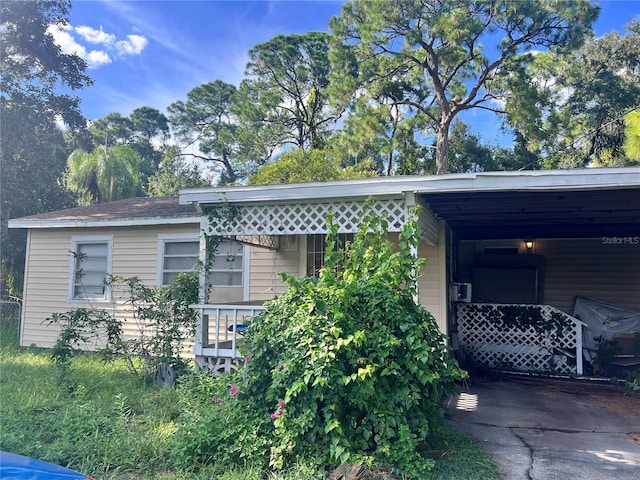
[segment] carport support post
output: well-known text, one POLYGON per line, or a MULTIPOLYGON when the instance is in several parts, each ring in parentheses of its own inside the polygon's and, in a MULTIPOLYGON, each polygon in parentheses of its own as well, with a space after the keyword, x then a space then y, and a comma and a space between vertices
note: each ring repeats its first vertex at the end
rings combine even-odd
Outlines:
MULTIPOLYGON (((409 217, 410 209, 416 205, 415 192, 404 192, 405 198, 405 204, 406 216, 405 220, 409 217)), ((415 270, 413 273, 415 278, 414 291, 414 302, 419 305, 419 297, 417 277, 415 270)), ((410 249, 412 257, 417 261, 418 259, 418 250, 417 246, 411 245, 410 249)))
POLYGON ((583 357, 582 334, 582 324, 579 322, 575 322, 576 346, 576 369, 578 375, 583 375, 583 357))

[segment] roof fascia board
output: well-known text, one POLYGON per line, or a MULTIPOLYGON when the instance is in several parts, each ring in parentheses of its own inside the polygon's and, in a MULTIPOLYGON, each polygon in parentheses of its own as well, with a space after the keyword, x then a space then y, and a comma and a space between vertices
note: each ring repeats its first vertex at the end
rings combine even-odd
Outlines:
POLYGON ((426 193, 448 193, 472 191, 517 191, 586 190, 640 187, 640 168, 634 167, 569 170, 546 170, 511 172, 490 172, 451 174, 439 176, 378 177, 374 178, 320 183, 255 186, 225 187, 206 189, 186 190, 180 191, 180 204, 194 203, 211 204, 226 202, 240 204, 245 203, 282 202, 303 200, 308 201, 319 201, 331 199, 363 199, 373 196, 401 197, 405 192, 426 193))
POLYGON ((199 224, 201 216, 190 216, 188 217, 169 217, 118 219, 98 219, 58 220, 54 219, 48 220, 23 220, 17 219, 8 221, 8 228, 77 228, 88 227, 92 228, 107 227, 142 226, 170 225, 189 224, 199 224))

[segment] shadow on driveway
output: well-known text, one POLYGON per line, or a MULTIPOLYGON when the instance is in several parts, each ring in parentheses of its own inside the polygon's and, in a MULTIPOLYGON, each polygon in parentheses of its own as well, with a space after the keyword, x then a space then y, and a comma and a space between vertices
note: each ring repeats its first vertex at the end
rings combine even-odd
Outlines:
POLYGON ((471 436, 493 457, 502 478, 506 480, 549 480, 553 479, 596 480, 614 479, 627 480, 640 480, 640 395, 628 395, 606 385, 589 385, 573 382, 536 379, 538 380, 488 381, 477 382, 450 402, 447 415, 449 423, 455 428, 471 436))

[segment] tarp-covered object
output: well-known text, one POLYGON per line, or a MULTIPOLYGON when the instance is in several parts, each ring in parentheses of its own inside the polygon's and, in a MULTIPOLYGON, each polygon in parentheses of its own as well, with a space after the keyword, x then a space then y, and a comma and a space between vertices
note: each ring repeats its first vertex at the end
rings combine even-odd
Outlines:
POLYGON ((600 341, 595 339, 610 340, 615 333, 640 333, 640 311, 595 299, 584 297, 576 297, 573 309, 572 315, 586 324, 582 331, 583 341, 583 350, 585 359, 592 362, 595 357, 600 341))

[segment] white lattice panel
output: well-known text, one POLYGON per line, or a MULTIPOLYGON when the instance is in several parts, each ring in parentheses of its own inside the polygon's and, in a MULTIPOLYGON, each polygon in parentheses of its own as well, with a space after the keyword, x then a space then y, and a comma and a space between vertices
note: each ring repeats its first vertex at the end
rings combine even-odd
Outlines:
POLYGON ((459 346, 478 364, 494 368, 534 372, 577 373, 577 362, 569 363, 567 353, 571 355, 582 355, 578 341, 580 330, 573 318, 548 305, 527 305, 539 309, 544 317, 550 319, 552 312, 563 315, 568 322, 568 326, 559 335, 541 334, 531 326, 522 328, 506 325, 501 321, 490 320, 487 315, 480 311, 480 307, 491 308, 491 315, 502 315, 497 304, 458 303, 456 309, 459 346))
MULTIPOLYGON (((334 203, 262 205, 241 206, 237 207, 237 213, 231 222, 224 221, 212 226, 210 222, 204 227, 205 235, 282 235, 305 234, 327 234, 326 217, 331 212, 334 216, 334 221, 339 225, 339 233, 355 233, 358 228, 358 219, 365 205, 363 202, 332 202, 334 203)), ((372 211, 377 214, 385 216, 389 223, 389 232, 400 232, 406 220, 406 208, 402 199, 395 200, 375 200, 372 206, 372 211)))

